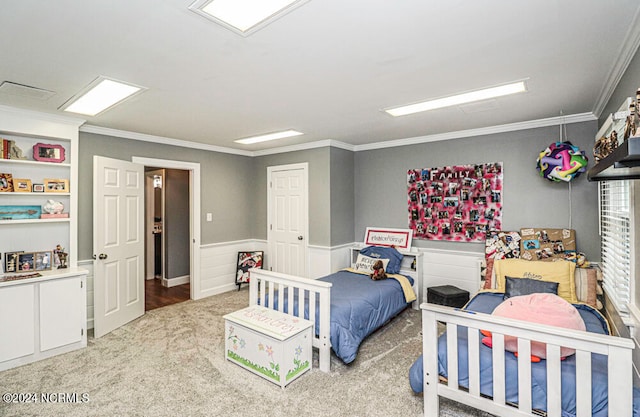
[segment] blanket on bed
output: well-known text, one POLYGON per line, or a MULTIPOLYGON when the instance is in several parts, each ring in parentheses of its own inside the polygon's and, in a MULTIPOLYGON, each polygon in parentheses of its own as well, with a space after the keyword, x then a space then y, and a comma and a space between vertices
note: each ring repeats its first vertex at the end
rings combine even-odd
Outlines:
MULTIPOLYGON (((406 300, 403 288, 399 281, 395 279, 387 279, 375 281, 368 276, 343 270, 319 279, 323 281, 332 283, 330 307, 330 338, 331 346, 336 355, 346 364, 354 362, 360 345, 365 338, 393 318, 410 305, 406 300)), ((283 308, 285 312, 289 311, 287 289, 282 297, 284 304, 283 308)), ((298 315, 298 297, 296 291, 293 308, 294 314, 298 315)), ((308 301, 305 304, 304 318, 309 319, 308 301)), ((277 292, 274 297, 274 308, 278 308, 279 298, 277 292)), ((413 281, 412 277, 403 277, 412 287, 413 281)), ((319 317, 319 301, 316 300, 316 317, 319 317)), ((316 335, 319 334, 319 321, 316 321, 315 328, 316 335)), ((304 297, 308 300, 308 291, 304 297)))
MULTIPOLYGON (((604 355, 592 354, 592 400, 594 417, 607 417, 608 384, 606 375, 607 359, 604 355)), ((576 417, 575 356, 570 356, 562 362, 561 368, 562 376, 562 417, 576 417)), ((532 405, 534 409, 546 411, 547 384, 546 379, 546 360, 538 363, 532 363, 532 405)), ((480 384, 481 393, 490 397, 493 395, 492 386, 492 349, 480 343, 480 361, 481 365, 480 384)), ((584 321, 588 331, 603 334, 609 334, 608 324, 597 310, 583 304, 574 304, 584 321)), ((465 306, 465 310, 474 311, 490 314, 503 300, 503 294, 484 292, 478 294, 465 306)), ((506 377, 506 401, 514 403, 518 402, 517 359, 513 354, 506 353, 505 357, 506 377)), ((468 388, 467 329, 460 326, 458 333, 458 343, 459 385, 468 388)), ((423 359, 422 354, 410 368, 409 376, 411 388, 417 393, 423 392, 423 359)), ((439 374, 446 378, 447 372, 446 334, 439 336, 438 345, 439 374)), ((634 417, 640 417, 640 391, 634 388, 634 417)))
MULTIPOLYGON (((405 299, 408 304, 418 299, 412 286, 412 282, 409 281, 408 277, 400 274, 391 274, 387 273, 387 278, 391 278, 396 280, 400 284, 404 294, 405 299)), ((368 276, 368 273, 356 271, 355 269, 351 268, 344 268, 344 272, 345 271, 368 276)))

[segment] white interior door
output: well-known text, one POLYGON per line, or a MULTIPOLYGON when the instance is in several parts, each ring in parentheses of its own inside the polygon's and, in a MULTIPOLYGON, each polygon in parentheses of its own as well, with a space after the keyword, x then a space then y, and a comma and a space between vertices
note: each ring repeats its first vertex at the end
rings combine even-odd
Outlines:
POLYGON ((108 158, 94 156, 94 191, 93 211, 94 255, 96 259, 94 263, 94 334, 96 338, 100 337, 144 314, 144 166, 135 163, 108 158))
POLYGON ((308 165, 305 163, 268 168, 268 192, 269 196, 268 213, 269 224, 268 229, 269 252, 267 258, 271 270, 278 272, 307 277, 308 273, 307 269, 308 207, 308 165))

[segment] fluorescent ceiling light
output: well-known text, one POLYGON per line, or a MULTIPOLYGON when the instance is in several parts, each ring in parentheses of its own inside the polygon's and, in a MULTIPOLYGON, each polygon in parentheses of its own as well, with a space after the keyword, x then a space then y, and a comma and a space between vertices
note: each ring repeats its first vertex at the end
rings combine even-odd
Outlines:
POLYGON ((188 8, 203 16, 222 24, 232 30, 244 35, 248 35, 304 3, 309 0, 197 0, 188 8))
POLYGON ((236 140, 233 142, 244 144, 252 144, 266 141, 279 139, 301 135, 304 133, 293 130, 288 130, 286 131, 278 132, 262 135, 236 140))
POLYGON ((99 77, 75 97, 61 107, 64 111, 82 114, 90 116, 94 116, 104 111, 137 93, 143 91, 142 87, 137 86, 109 79, 105 77, 99 77))
POLYGON ((400 116, 446 107, 508 95, 527 91, 524 80, 518 82, 469 92, 441 98, 385 110, 385 111, 393 116, 400 116))

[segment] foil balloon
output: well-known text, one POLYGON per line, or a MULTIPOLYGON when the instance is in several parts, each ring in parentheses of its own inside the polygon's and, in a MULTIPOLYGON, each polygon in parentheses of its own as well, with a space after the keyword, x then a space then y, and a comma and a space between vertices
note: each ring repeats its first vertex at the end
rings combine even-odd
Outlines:
POLYGON ((566 141, 564 142, 556 142, 550 145, 543 151, 539 155, 536 168, 541 176, 551 181, 558 182, 568 182, 577 177, 582 173, 586 171, 588 160, 584 151, 580 151, 579 148, 571 144, 571 142, 566 141))

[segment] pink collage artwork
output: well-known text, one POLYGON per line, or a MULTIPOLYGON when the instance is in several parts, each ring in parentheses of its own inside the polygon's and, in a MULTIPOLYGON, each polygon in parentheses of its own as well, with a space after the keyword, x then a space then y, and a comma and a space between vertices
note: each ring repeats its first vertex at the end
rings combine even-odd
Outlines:
POLYGON ((414 239, 444 240, 466 242, 484 242, 487 230, 501 230, 503 175, 501 162, 487 164, 450 166, 435 168, 409 170, 407 175, 409 228, 414 231, 414 239))

